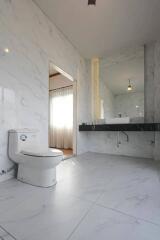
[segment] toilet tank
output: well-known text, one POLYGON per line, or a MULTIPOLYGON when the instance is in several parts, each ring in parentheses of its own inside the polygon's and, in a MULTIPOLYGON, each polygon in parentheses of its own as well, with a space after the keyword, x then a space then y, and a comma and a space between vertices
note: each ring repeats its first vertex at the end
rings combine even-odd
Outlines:
POLYGON ((9 157, 11 158, 22 151, 23 150, 32 150, 36 148, 38 148, 38 130, 34 129, 30 129, 24 128, 26 129, 13 129, 9 130, 8 143, 8 149, 9 157))

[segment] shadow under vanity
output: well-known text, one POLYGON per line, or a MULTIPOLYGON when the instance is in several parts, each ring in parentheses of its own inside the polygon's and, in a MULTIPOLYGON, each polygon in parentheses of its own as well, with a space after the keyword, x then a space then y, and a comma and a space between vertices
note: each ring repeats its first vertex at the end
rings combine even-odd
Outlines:
POLYGON ((79 125, 79 132, 88 132, 87 137, 89 151, 93 151, 105 153, 125 155, 149 158, 160 160, 160 152, 159 148, 160 144, 160 112, 159 108, 160 104, 160 96, 159 92, 160 80, 160 53, 158 50, 160 47, 160 42, 153 42, 144 46, 140 46, 133 48, 123 50, 106 57, 99 59, 92 59, 91 66, 90 77, 92 81, 91 92, 91 105, 92 119, 79 125), (121 138, 121 145, 117 144, 117 139, 121 138))

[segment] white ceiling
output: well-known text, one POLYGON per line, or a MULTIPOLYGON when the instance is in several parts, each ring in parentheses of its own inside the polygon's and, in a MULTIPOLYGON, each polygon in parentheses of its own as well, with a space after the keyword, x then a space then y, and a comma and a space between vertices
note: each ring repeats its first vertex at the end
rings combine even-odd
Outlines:
POLYGON ((147 41, 156 40, 160 37, 160 0, 97 0, 97 4, 96 7, 87 5, 88 0, 33 0, 50 19, 64 34, 85 58, 89 58, 95 56, 101 57, 120 49, 146 43, 147 41))

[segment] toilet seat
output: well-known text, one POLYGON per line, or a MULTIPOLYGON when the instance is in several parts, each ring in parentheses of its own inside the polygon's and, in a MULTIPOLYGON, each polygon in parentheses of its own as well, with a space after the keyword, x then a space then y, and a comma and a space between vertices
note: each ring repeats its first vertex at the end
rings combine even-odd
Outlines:
POLYGON ((26 151, 24 150, 20 152, 24 155, 38 157, 53 157, 62 156, 63 154, 63 152, 59 150, 55 149, 53 150, 48 150, 47 152, 39 153, 41 152, 30 151, 26 151))

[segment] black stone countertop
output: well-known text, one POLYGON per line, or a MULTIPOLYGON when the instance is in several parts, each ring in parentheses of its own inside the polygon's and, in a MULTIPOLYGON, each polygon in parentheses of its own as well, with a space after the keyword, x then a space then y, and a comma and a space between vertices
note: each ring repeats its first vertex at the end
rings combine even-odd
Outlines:
POLYGON ((104 124, 88 125, 84 125, 86 124, 79 125, 79 131, 160 131, 160 123, 129 123, 127 124, 104 124))

